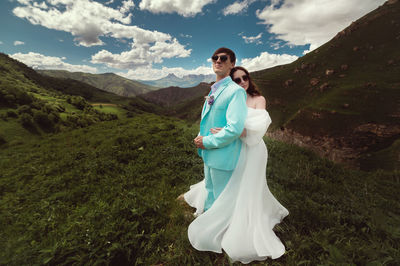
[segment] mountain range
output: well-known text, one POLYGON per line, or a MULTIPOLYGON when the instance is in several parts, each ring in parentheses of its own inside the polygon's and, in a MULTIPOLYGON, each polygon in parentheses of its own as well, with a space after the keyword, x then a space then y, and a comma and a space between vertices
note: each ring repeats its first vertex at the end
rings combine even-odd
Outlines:
POLYGON ((118 95, 127 97, 131 97, 158 89, 158 88, 148 85, 132 80, 122 77, 113 73, 95 74, 86 73, 80 72, 71 72, 63 70, 36 70, 40 73, 49 76, 59 78, 65 78, 77 80, 91 85, 105 91, 113 93, 118 95))
POLYGON ((167 107, 171 107, 189 101, 193 99, 204 97, 210 90, 211 84, 202 82, 196 86, 187 88, 183 88, 174 86, 169 87, 160 89, 159 90, 143 94, 137 97, 142 98, 150 102, 167 107))
POLYGON ((137 80, 141 83, 147 84, 156 87, 160 88, 173 87, 179 87, 184 88, 193 87, 203 82, 204 83, 211 83, 209 82, 215 81, 215 76, 214 74, 206 75, 201 74, 197 75, 192 74, 184 76, 181 78, 173 74, 169 74, 169 75, 163 78, 155 80, 137 80))

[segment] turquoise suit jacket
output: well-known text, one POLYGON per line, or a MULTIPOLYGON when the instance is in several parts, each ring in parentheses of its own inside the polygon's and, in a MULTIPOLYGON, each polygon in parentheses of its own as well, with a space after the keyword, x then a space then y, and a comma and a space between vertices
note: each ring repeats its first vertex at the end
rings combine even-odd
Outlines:
POLYGON ((223 170, 233 170, 236 166, 240 154, 241 144, 240 136, 244 128, 244 123, 247 116, 246 93, 244 89, 235 83, 228 77, 223 80, 222 83, 214 94, 214 102, 211 106, 206 100, 204 104, 201 116, 200 129, 199 135, 203 136, 203 144, 206 149, 198 149, 198 153, 202 158, 204 162, 208 167, 223 170), (220 127, 223 129, 216 134, 211 134, 210 129, 220 127))

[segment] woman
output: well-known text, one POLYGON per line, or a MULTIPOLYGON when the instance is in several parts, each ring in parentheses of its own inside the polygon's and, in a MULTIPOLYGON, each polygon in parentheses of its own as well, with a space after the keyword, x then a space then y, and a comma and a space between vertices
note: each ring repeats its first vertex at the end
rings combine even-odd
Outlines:
MULTIPOLYGON (((265 109, 266 101, 251 79, 247 70, 242 67, 235 67, 231 70, 230 77, 247 91, 247 98, 248 114, 245 124, 245 129, 241 137, 242 141, 242 147, 239 160, 231 178, 225 188, 209 210, 203 213, 204 202, 206 195, 204 180, 192 186, 189 191, 184 194, 184 198, 189 205, 197 209, 195 214, 197 218, 189 225, 188 236, 191 243, 198 250, 221 253, 223 249, 233 261, 239 261, 243 263, 248 263, 255 260, 263 260, 270 256, 274 260, 284 254, 285 248, 272 229, 278 223, 289 213, 274 197, 269 190, 266 181, 267 149, 262 138, 271 122, 269 115, 265 109)), ((221 128, 213 128, 210 133, 218 133, 221 128)))

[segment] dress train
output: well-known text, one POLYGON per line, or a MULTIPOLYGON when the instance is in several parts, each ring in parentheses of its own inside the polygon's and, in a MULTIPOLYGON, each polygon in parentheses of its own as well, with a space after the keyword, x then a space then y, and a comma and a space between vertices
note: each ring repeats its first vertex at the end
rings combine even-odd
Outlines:
POLYGON ((204 180, 190 187, 189 191, 184 194, 184 199, 188 204, 197 209, 194 215, 198 217, 189 225, 188 232, 189 240, 193 247, 202 251, 210 251, 221 253, 223 249, 233 261, 239 261, 243 263, 248 263, 255 260, 264 260, 268 257, 275 259, 283 255, 285 251, 285 247, 273 231, 273 227, 289 214, 288 210, 277 201, 268 188, 266 178, 267 149, 262 138, 271 122, 267 110, 249 108, 245 124, 246 136, 242 138, 242 148, 238 163, 227 185, 209 210, 203 213, 204 202, 207 195, 204 180))

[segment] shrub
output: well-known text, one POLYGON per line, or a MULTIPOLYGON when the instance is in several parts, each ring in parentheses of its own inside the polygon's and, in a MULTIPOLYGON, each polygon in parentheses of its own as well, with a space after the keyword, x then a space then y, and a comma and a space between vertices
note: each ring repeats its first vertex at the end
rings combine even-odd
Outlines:
POLYGON ((74 96, 72 97, 71 98, 71 104, 78 108, 78 109, 83 110, 84 110, 84 109, 88 104, 83 97, 79 96, 74 96))
POLYGON ((0 119, 2 119, 4 121, 8 121, 7 116, 6 114, 0 114, 0 119))
POLYGON ((33 115, 31 107, 28 105, 24 105, 20 106, 17 110, 18 114, 27 113, 31 115, 33 115))
POLYGON ((59 113, 51 112, 48 116, 51 121, 55 124, 59 122, 60 118, 58 114, 59 113))
POLYGON ((77 122, 80 127, 85 127, 89 125, 91 123, 84 117, 80 117, 77 122))
POLYGON ((35 111, 34 114, 33 118, 36 123, 43 129, 52 130, 54 125, 52 121, 50 120, 48 115, 42 111, 35 111))
POLYGON ((37 101, 32 102, 30 105, 32 109, 42 110, 41 109, 41 108, 43 104, 41 101, 37 100, 37 101))
POLYGON ((54 109, 59 112, 65 112, 65 107, 61 105, 57 104, 54 106, 54 109))
POLYGON ((7 102, 5 98, 6 92, 7 91, 5 91, 0 88, 0 104, 4 104, 3 105, 7 104, 7 102))
POLYGON ((6 141, 4 137, 0 134, 0 145, 2 145, 6 143, 6 141))
POLYGON ((32 102, 33 100, 31 96, 24 91, 23 91, 20 90, 16 92, 17 103, 18 102, 20 104, 28 104, 32 102))
POLYGON ((18 115, 15 111, 9 110, 9 112, 8 110, 6 114, 7 116, 8 117, 17 118, 18 116, 18 115))
POLYGON ((4 97, 5 103, 10 105, 14 105, 15 103, 15 96, 11 94, 6 94, 4 97))
POLYGON ((33 121, 33 117, 28 113, 22 113, 19 118, 19 121, 21 125, 27 128, 33 128, 35 126, 33 121))
POLYGON ((54 111, 53 107, 48 104, 46 104, 41 108, 42 110, 42 111, 48 114, 49 114, 53 111, 54 111))

